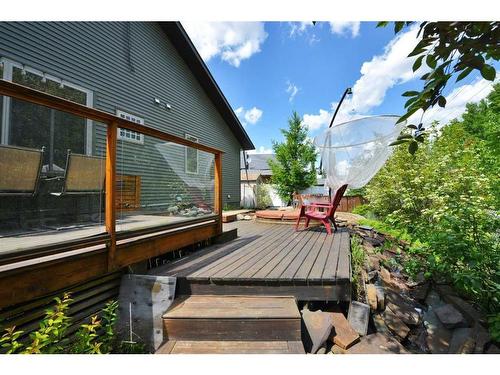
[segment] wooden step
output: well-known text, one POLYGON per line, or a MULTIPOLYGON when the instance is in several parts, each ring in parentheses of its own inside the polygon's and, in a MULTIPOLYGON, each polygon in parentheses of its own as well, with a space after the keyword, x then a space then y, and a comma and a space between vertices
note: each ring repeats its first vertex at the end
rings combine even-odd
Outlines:
POLYGON ((169 341, 161 346, 155 354, 305 354, 302 341, 169 341))
POLYGON ((175 300, 171 307, 163 316, 165 340, 176 341, 301 341, 301 318, 294 297, 242 296, 215 296, 193 295, 181 297, 175 300))

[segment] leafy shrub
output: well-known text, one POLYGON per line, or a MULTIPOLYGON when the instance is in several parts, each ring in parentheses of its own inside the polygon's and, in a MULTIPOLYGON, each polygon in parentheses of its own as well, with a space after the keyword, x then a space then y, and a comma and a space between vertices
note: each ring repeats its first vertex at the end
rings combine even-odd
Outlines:
POLYGON ((493 93, 479 104, 469 104, 463 121, 455 120, 440 129, 431 130, 431 136, 413 156, 408 153, 405 147, 397 147, 391 158, 366 188, 366 194, 369 201, 367 210, 373 211, 380 221, 361 220, 365 223, 409 242, 408 254, 413 255, 405 265, 406 269, 412 272, 423 270, 440 278, 445 278, 452 282, 456 288, 488 312, 498 312, 500 308, 500 253, 499 249, 500 217, 500 188, 498 175, 500 170, 500 157, 498 135, 500 120, 500 85, 496 85, 493 93))
POLYGON ((270 196, 269 186, 267 184, 259 183, 257 184, 256 185, 256 205, 258 209, 264 209, 272 205, 272 200, 270 196))
POLYGON ((62 298, 56 297, 54 307, 46 310, 45 317, 40 321, 38 329, 29 334, 29 341, 26 345, 19 340, 24 332, 16 330, 15 326, 4 328, 5 333, 0 338, 0 346, 8 354, 14 354, 18 353, 29 354, 80 353, 91 354, 96 353, 108 353, 112 351, 112 345, 114 341, 114 328, 117 318, 118 303, 114 301, 108 302, 102 312, 102 320, 96 315, 91 317, 89 324, 82 324, 76 334, 74 342, 70 343, 67 331, 71 324, 71 318, 67 316, 69 306, 72 301, 69 293, 65 293, 62 298))
POLYGON ((363 248, 361 244, 361 239, 356 235, 351 238, 351 260, 353 272, 352 279, 352 283, 354 291, 355 296, 359 296, 361 291, 361 285, 363 281, 361 277, 361 271, 363 267, 365 260, 366 256, 363 248))

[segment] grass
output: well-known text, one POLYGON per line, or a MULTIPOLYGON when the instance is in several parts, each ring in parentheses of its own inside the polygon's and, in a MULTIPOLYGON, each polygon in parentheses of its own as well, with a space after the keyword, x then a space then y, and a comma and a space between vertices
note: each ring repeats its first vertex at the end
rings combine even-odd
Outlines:
POLYGON ((352 284, 354 289, 355 296, 359 296, 362 289, 361 287, 363 280, 362 281, 361 271, 362 271, 366 256, 363 248, 361 244, 361 240, 358 235, 354 235, 351 239, 351 260, 353 272, 352 280, 352 284))

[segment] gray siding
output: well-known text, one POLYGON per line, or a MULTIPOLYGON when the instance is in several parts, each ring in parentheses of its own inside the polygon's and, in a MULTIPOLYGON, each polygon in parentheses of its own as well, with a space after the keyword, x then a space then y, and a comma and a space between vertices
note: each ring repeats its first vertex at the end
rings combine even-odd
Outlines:
MULTIPOLYGON (((94 107, 112 113, 118 108, 143 117, 147 125, 181 137, 188 133, 199 138, 201 143, 223 150, 223 185, 224 203, 239 205, 240 197, 239 154, 241 146, 187 66, 157 23, 149 22, 126 23, 116 22, 61 22, 43 23, 39 22, 21 23, 0 22, 0 55, 85 87, 94 92, 94 107), (155 96, 173 107, 168 111, 153 104, 155 96)), ((93 146, 96 150, 103 147, 103 136, 97 128, 93 146)))

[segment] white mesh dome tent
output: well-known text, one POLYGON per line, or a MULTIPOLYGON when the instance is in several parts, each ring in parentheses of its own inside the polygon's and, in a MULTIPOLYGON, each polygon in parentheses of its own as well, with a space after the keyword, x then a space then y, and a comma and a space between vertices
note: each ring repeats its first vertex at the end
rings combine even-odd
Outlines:
POLYGON ((326 175, 325 185, 335 190, 346 183, 351 188, 361 188, 367 184, 383 165, 392 152, 392 147, 388 145, 397 139, 401 131, 405 126, 405 122, 396 124, 400 116, 382 115, 361 118, 333 126, 314 139, 314 144, 319 148, 322 160, 322 171, 326 175))

